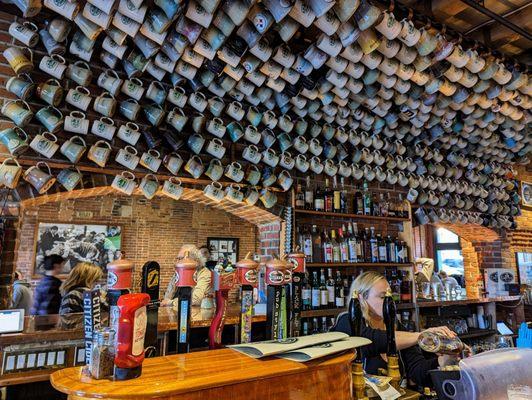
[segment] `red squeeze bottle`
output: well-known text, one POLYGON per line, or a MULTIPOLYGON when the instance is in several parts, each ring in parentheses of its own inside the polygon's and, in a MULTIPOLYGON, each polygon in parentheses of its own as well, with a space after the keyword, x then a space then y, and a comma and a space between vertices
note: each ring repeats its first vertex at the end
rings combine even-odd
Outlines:
POLYGON ((145 293, 135 293, 120 296, 117 303, 119 310, 119 316, 115 362, 115 379, 120 380, 132 379, 141 375, 142 369, 142 363, 144 359, 144 340, 147 322, 146 306, 150 300, 150 296, 145 293))

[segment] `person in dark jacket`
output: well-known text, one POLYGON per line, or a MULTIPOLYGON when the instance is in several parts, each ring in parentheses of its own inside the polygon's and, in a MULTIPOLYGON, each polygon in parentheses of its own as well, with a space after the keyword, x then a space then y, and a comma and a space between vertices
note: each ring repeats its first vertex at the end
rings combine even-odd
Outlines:
MULTIPOLYGON (((386 369, 387 365, 386 356, 387 338, 382 313, 383 303, 386 292, 389 288, 388 282, 383 275, 373 271, 363 273, 351 284, 350 293, 357 291, 359 298, 364 319, 364 323, 360 335, 371 340, 372 344, 365 346, 360 349, 364 364, 364 368, 367 373, 377 375, 380 368, 386 369)), ((400 366, 403 374, 417 385, 424 387, 432 386, 429 370, 435 369, 439 366, 448 365, 455 361, 453 357, 447 356, 433 356, 426 358, 417 344, 421 332, 409 332, 396 330, 396 341, 400 356, 400 366)), ((338 316, 335 324, 330 330, 343 332, 347 334, 352 335, 348 314, 344 312, 338 316)), ((453 337, 457 335, 448 328, 443 326, 427 329, 426 331, 436 332, 446 336, 453 337)))
POLYGON ((59 289, 61 285, 61 280, 56 277, 61 271, 64 265, 65 261, 61 256, 53 254, 52 255, 46 256, 44 260, 44 276, 39 282, 35 290, 33 306, 31 310, 31 315, 40 315, 57 314, 59 311, 61 297, 59 289))
POLYGON ((20 271, 14 271, 14 278, 12 295, 10 307, 12 309, 24 309, 25 315, 29 315, 30 313, 33 302, 33 296, 30 284, 24 280, 20 271))
POLYGON ((92 289, 98 280, 102 278, 103 274, 101 268, 91 263, 85 262, 77 264, 71 271, 69 275, 61 285, 60 290, 62 296, 59 314, 62 315, 83 312, 83 293, 92 289))

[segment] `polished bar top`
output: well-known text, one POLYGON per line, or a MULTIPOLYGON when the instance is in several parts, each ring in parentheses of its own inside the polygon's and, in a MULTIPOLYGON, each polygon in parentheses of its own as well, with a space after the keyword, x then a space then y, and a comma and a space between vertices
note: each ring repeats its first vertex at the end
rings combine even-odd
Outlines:
MULTIPOLYGON (((181 399, 180 395, 187 399, 185 395, 215 388, 222 388, 242 384, 261 384, 261 381, 271 379, 284 379, 289 380, 297 376, 308 377, 309 381, 304 384, 312 385, 312 381, 317 377, 328 378, 328 371, 337 371, 338 379, 349 380, 349 385, 340 387, 344 390, 348 387, 344 397, 338 395, 337 399, 350 398, 350 364, 354 356, 352 351, 335 356, 303 363, 272 357, 258 360, 229 349, 216 350, 174 355, 147 359, 144 361, 142 375, 136 379, 125 381, 95 380, 82 374, 82 367, 66 368, 53 373, 50 378, 52 385, 59 391, 85 399, 94 398, 125 399, 172 398, 181 399)), ((263 394, 259 396, 254 392, 241 393, 242 397, 222 397, 218 399, 262 398, 267 399, 280 397, 267 395, 275 390, 286 392, 288 387, 273 388, 266 384, 259 387, 263 394)), ((324 399, 329 397, 317 388, 317 395, 324 399)), ((302 382, 296 379, 292 379, 294 387, 300 387, 302 382)), ((330 391, 337 390, 329 379, 325 384, 331 386, 330 391)), ((306 397, 288 395, 285 399, 293 398, 302 399, 306 397)), ((210 399, 211 397, 196 394, 196 398, 210 399)), ((228 391, 234 393, 234 387, 228 391)))
MULTIPOLYGON (((0 346, 28 343, 41 341, 62 340, 74 340, 84 338, 83 325, 83 313, 63 315, 29 316, 25 317, 24 329, 21 333, 4 334, 0 335, 0 346)), ((202 309, 194 305, 191 310, 191 328, 204 327, 209 327, 216 309, 202 309)), ((159 312, 158 331, 161 333, 171 330, 177 330, 176 312, 170 307, 160 307, 159 312)), ((234 325, 239 323, 239 306, 235 304, 228 306, 225 325, 234 325)), ((259 322, 267 320, 265 315, 258 315, 253 317, 253 322, 259 322)), ((104 314, 103 318, 105 321, 108 317, 104 314)))

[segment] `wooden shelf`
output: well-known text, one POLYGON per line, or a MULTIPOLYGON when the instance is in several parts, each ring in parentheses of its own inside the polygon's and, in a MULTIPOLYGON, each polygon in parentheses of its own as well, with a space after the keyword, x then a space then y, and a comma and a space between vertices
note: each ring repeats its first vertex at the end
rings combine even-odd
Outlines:
POLYGON ((306 267, 310 268, 325 267, 345 267, 343 268, 352 267, 408 267, 414 265, 411 263, 305 263, 306 267))
POLYGON ((413 309, 416 307, 415 304, 416 303, 397 303, 396 305, 396 309, 399 310, 406 310, 413 309))
POLYGON ((325 309, 309 310, 301 311, 301 318, 317 317, 330 316, 336 316, 342 312, 346 311, 346 309, 344 308, 333 308, 329 309, 325 309))
POLYGON ((419 308, 436 307, 443 307, 457 305, 475 304, 479 304, 493 302, 520 301, 521 297, 520 294, 516 296, 507 296, 488 298, 483 297, 481 298, 465 298, 450 300, 442 300, 438 301, 432 300, 417 299, 417 305, 419 308))
POLYGON ((406 222, 410 220, 410 218, 398 217, 389 217, 377 216, 363 215, 348 213, 337 213, 331 212, 319 211, 300 209, 295 209, 295 214, 326 216, 336 218, 350 219, 373 220, 377 221, 398 222, 406 222))
POLYGON ((488 336, 495 334, 497 334, 497 331, 492 329, 477 329, 469 332, 465 334, 459 334, 458 337, 463 340, 466 339, 470 339, 479 337, 488 336))

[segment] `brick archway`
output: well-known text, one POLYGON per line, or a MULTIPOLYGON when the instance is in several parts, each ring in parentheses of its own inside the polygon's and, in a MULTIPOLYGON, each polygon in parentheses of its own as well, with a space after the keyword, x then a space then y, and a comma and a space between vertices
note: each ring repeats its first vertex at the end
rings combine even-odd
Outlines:
MULTIPOLYGON (((256 205, 252 206, 243 203, 239 204, 233 203, 227 200, 223 200, 220 202, 216 202, 208 198, 204 195, 202 190, 185 187, 181 200, 197 203, 230 213, 235 216, 243 219, 255 225, 260 225, 268 223, 280 222, 282 220, 279 216, 256 205)), ((45 194, 38 197, 22 200, 20 203, 21 208, 33 207, 53 202, 110 195, 118 195, 122 194, 110 186, 103 186, 87 189, 81 189, 68 192, 61 192, 50 194, 45 194)), ((140 191, 137 189, 133 196, 141 196, 140 191)), ((165 196, 160 193, 159 196, 165 196)))

